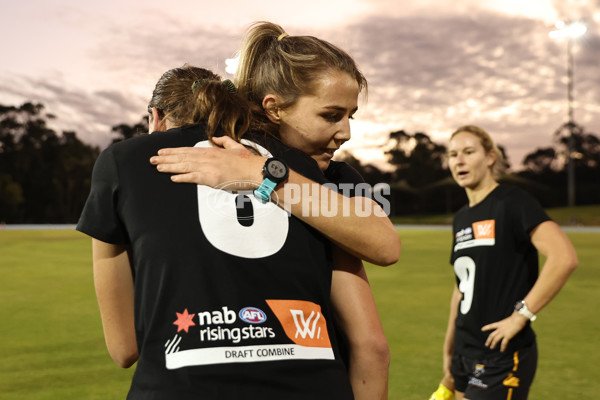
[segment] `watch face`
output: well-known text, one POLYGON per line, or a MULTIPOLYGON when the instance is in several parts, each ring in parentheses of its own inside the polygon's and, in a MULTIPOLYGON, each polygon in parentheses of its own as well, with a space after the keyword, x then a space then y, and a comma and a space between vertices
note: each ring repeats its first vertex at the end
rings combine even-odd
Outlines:
POLYGON ((524 304, 522 301, 518 301, 515 305, 515 310, 518 311, 519 311, 523 308, 524 304))
POLYGON ((278 179, 285 179, 285 176, 286 178, 288 172, 287 167, 284 163, 278 160, 269 160, 271 161, 267 163, 266 167, 267 171, 273 178, 278 179))

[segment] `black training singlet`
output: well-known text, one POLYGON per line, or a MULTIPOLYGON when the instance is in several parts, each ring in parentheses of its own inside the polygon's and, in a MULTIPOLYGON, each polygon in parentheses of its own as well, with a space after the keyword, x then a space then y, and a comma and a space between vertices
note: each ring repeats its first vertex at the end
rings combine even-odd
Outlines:
MULTIPOLYGON (((234 193, 193 184, 174 184, 169 174, 159 173, 149 160, 162 147, 207 146, 204 127, 196 125, 138 137, 114 144, 102 152, 95 165, 91 192, 76 229, 103 242, 130 245, 135 279, 135 324, 139 356, 128 399, 353 399, 346 368, 340 358, 329 298, 332 274, 330 244, 321 234, 272 203, 263 204, 250 193, 234 193)), ((248 139, 284 159, 292 169, 314 180, 324 179, 315 162, 307 156, 264 136, 249 134, 248 139)))
MULTIPOLYGON (((465 206, 458 211, 454 218, 453 227, 454 238, 451 259, 456 275, 456 280, 463 297, 459 305, 456 326, 454 352, 475 359, 480 359, 487 354, 499 352, 499 346, 494 350, 485 347, 485 341, 489 333, 480 331, 484 325, 504 319, 513 313, 515 303, 525 297, 538 277, 538 254, 530 239, 529 233, 537 226, 550 219, 537 201, 530 195, 518 188, 500 184, 480 203, 472 207, 465 206)), ((531 345, 536 338, 528 322, 526 327, 510 341, 506 354, 531 345)))

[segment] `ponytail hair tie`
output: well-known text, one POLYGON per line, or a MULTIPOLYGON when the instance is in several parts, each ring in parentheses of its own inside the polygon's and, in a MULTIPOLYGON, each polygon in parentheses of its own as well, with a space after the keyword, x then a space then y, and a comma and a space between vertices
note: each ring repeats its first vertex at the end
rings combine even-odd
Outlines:
POLYGON ((286 37, 290 36, 289 35, 288 33, 284 32, 282 33, 278 36, 277 40, 280 41, 286 37))
POLYGON ((234 84, 231 80, 227 79, 223 81, 222 82, 221 84, 225 86, 229 92, 234 94, 237 92, 236 88, 234 84))

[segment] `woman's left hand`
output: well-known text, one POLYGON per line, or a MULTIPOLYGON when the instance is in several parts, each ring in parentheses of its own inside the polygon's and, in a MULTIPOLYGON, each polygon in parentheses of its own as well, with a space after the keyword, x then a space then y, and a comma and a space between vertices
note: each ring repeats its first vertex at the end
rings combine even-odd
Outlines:
POLYGON ((484 346, 494 349, 500 342, 500 351, 504 352, 506 349, 510 340, 515 336, 525 327, 527 320, 526 318, 514 312, 511 316, 499 321, 483 326, 481 330, 484 331, 493 331, 489 334, 484 346))
POLYGON ((175 174, 171 177, 172 182, 183 183, 192 183, 214 187, 218 186, 224 183, 237 182, 247 182, 246 184, 236 185, 236 189, 251 189, 262 181, 262 168, 265 162, 266 158, 254 154, 239 143, 228 137, 214 137, 213 142, 220 147, 203 148, 194 147, 167 148, 159 150, 158 155, 150 158, 150 163, 156 166, 159 172, 175 174))

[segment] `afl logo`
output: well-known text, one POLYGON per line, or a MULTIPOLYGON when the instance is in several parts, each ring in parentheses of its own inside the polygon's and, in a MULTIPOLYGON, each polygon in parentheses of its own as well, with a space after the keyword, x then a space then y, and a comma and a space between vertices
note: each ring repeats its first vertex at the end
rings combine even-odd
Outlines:
POLYGON ((257 308, 253 307, 246 307, 239 312, 240 319, 248 323, 255 324, 260 324, 265 322, 267 318, 265 313, 261 310, 257 308))

